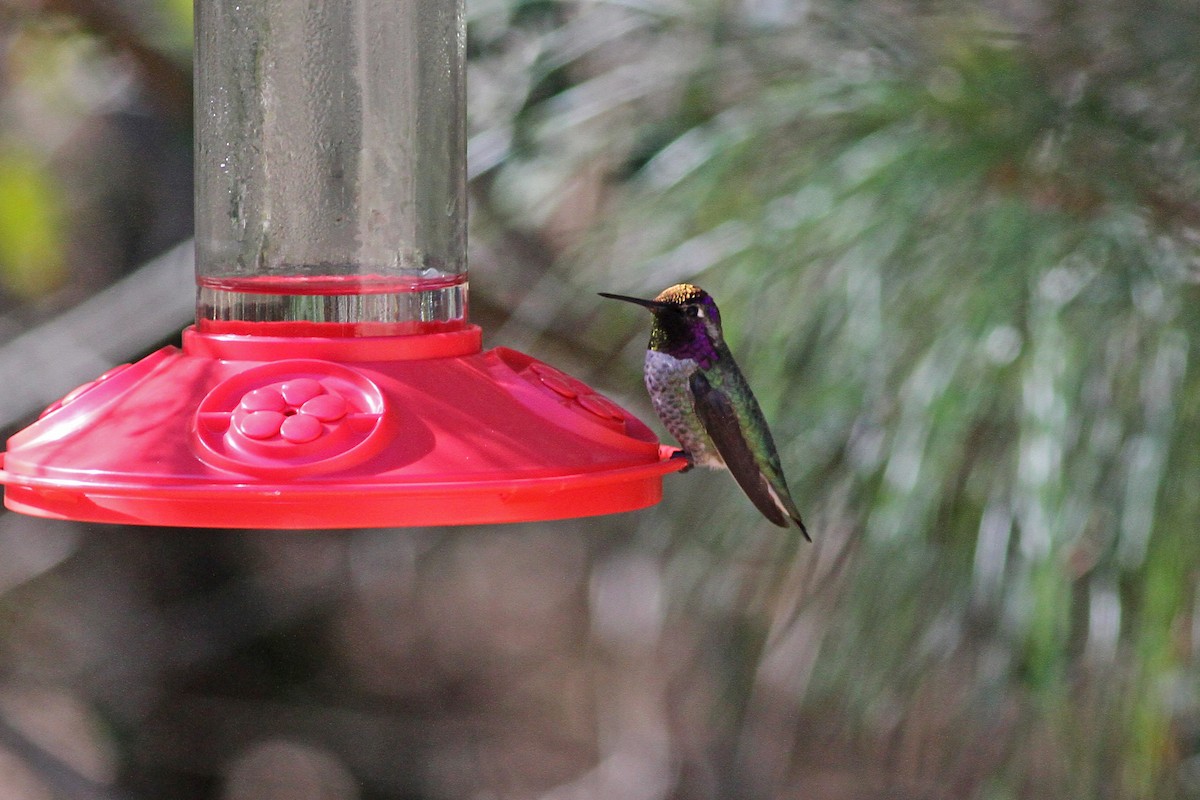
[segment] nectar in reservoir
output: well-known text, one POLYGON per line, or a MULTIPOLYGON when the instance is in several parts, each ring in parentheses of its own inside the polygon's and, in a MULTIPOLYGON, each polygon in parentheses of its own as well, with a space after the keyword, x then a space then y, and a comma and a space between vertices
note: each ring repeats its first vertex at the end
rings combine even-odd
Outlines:
POLYGON ((316 275, 199 277, 197 295, 197 328, 201 333, 276 336, 303 336, 328 337, 409 335, 449 332, 464 329, 467 318, 467 275, 428 270, 414 275, 316 275))

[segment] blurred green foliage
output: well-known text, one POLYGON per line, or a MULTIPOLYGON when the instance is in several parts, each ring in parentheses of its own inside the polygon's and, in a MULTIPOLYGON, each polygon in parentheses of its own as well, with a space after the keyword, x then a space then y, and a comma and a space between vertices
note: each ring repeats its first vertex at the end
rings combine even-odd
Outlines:
POLYGON ((0 153, 0 270, 6 290, 22 298, 35 298, 59 287, 65 276, 65 261, 63 249, 64 206, 61 187, 54 185, 46 170, 40 168, 33 154, 17 150, 0 153))
MULTIPOLYGON (((822 621, 821 654, 799 706, 836 704, 867 741, 883 741, 880 717, 913 720, 930 712, 915 703, 949 663, 972 688, 938 747, 997 729, 996 710, 1017 702, 1023 723, 1005 736, 1010 755, 987 783, 987 797, 1191 795, 1199 787, 1179 782, 1200 700, 1196 669, 1197 497, 1197 290, 1200 223, 1196 110, 1200 105, 1199 17, 1173 3, 1115 3, 1100 9, 1046 1, 1013 13, 982 4, 670 3, 564 5, 553 31, 522 24, 514 2, 512 26, 538 44, 515 71, 529 86, 496 180, 494 204, 515 219, 547 219, 589 169, 604 195, 587 230, 562 249, 561 278, 575 296, 556 329, 584 331, 637 367, 646 320, 614 308, 590 309, 592 288, 652 294, 678 280, 695 280, 719 299, 730 338, 775 427, 795 489, 820 539, 857 548, 849 578, 822 621), (1048 742, 1062 763, 1041 775, 1029 752, 1048 742), (541 97, 537 87, 553 75, 566 86, 541 97)), ((670 485, 669 514, 682 538, 695 526, 753 529, 754 513, 710 515, 713 483, 683 479, 670 485)), ((706 581, 726 573, 752 537, 733 532, 704 552, 706 581)), ((502 4, 478 4, 481 28, 502 4)))
POLYGON ((98 290, 123 270, 144 261, 183 236, 190 225, 190 180, 179 181, 177 167, 188 152, 188 138, 170 130, 190 129, 190 95, 191 3, 162 0, 137 9, 86 0, 57 0, 44 4, 13 4, 0 15, 0 241, 0 308, 16 313, 52 313, 98 290))

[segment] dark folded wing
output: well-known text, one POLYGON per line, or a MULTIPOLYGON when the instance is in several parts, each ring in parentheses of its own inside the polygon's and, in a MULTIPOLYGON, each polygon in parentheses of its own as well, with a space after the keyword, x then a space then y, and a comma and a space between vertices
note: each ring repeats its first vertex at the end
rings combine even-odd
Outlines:
POLYGON ((694 397, 695 409, 706 431, 735 479, 760 512, 779 527, 788 527, 788 518, 772 496, 769 484, 742 430, 737 414, 729 397, 722 391, 712 386, 703 373, 698 370, 691 375, 690 386, 694 397))

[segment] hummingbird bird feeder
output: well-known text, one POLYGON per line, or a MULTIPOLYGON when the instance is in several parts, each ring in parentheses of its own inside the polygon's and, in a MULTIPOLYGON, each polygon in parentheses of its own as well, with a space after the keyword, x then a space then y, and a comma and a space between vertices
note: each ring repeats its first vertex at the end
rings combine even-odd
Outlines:
POLYGON ((684 467, 641 421, 580 381, 529 356, 506 348, 481 350, 481 329, 467 321, 465 148, 465 26, 462 0, 332 0, 318 4, 282 0, 196 0, 196 322, 184 332, 182 343, 107 372, 54 403, 34 424, 10 438, 0 474, 8 509, 45 517, 114 523, 212 527, 329 528, 497 523, 575 517, 640 509, 660 500, 662 475, 684 467))

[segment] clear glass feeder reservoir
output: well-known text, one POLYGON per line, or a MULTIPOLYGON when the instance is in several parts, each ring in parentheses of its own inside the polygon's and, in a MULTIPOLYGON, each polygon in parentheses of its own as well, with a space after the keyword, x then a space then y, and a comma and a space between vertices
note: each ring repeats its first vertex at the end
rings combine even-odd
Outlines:
POLYGON ((201 332, 250 332, 242 323, 262 323, 291 335, 378 335, 426 333, 461 329, 466 323, 465 94, 463 4, 454 0, 361 0, 312 4, 272 0, 205 0, 196 4, 196 192, 197 326, 201 332))
POLYGON ((464 64, 464 20, 461 0, 196 0, 196 325, 184 331, 182 348, 167 347, 136 363, 118 366, 49 407, 37 422, 10 438, 0 474, 7 508, 41 516, 117 523, 215 527, 322 528, 488 523, 573 517, 638 509, 660 500, 662 476, 683 466, 642 422, 577 379, 507 347, 482 351, 480 329, 467 320, 464 64))

